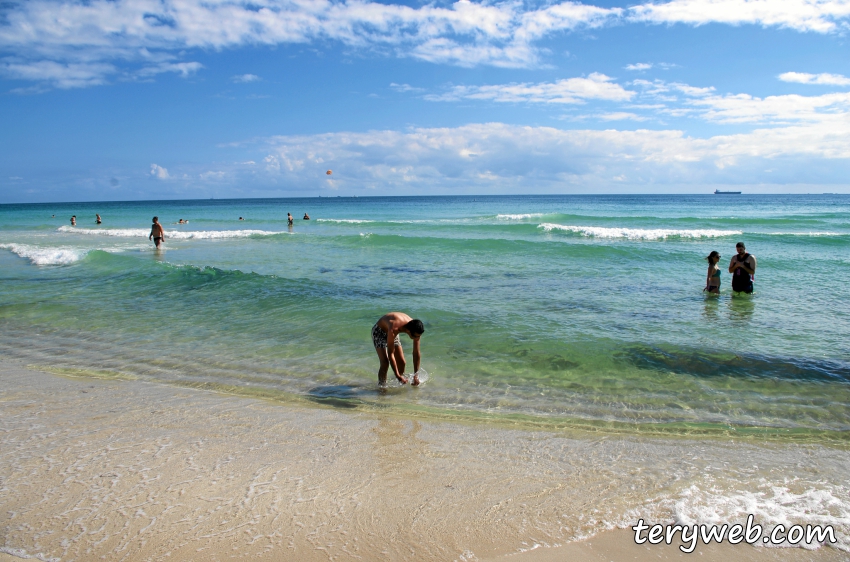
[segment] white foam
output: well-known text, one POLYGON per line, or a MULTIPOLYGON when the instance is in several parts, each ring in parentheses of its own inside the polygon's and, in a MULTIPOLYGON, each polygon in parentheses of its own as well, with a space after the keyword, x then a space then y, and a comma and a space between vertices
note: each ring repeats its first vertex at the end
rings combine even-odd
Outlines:
POLYGON ((45 562, 59 562, 60 558, 51 558, 39 553, 40 554, 29 554, 23 549, 0 546, 0 553, 11 555, 11 556, 23 559, 36 559, 45 562))
MULTIPOLYGON (((166 240, 171 239, 210 239, 241 238, 253 236, 268 236, 280 234, 284 234, 287 232, 281 232, 258 230, 230 230, 208 231, 192 231, 166 230, 166 240)), ((58 229, 61 232, 78 234, 121 237, 142 237, 147 238, 151 231, 147 229, 85 229, 67 226, 63 226, 58 229)))
POLYGON ((502 220, 521 220, 533 218, 537 218, 543 216, 543 213, 527 213, 525 214, 498 214, 495 218, 502 220))
MULTIPOLYGON (((849 551, 848 534, 850 530, 850 500, 844 487, 815 488, 807 487, 793 491, 790 486, 794 486, 794 481, 779 485, 762 480, 761 484, 754 490, 723 491, 714 487, 702 488, 694 485, 682 492, 679 498, 668 500, 676 523, 687 525, 701 524, 716 525, 739 523, 746 520, 748 514, 754 515, 754 521, 770 529, 779 524, 785 525, 786 530, 793 525, 832 525, 839 543, 831 545, 849 551)), ((807 545, 811 548, 819 545, 807 545)))
POLYGON ((356 224, 371 223, 375 222, 374 220, 360 219, 327 219, 321 218, 315 220, 318 222, 345 223, 356 224))
POLYGON ((580 234, 587 237, 608 238, 624 238, 634 240, 662 240, 669 237, 690 238, 710 238, 723 237, 743 234, 743 231, 707 229, 681 230, 669 229, 650 229, 616 228, 562 225, 551 223, 543 223, 538 226, 548 232, 559 230, 580 234))
POLYGON ((29 259, 32 264, 37 265, 66 265, 76 262, 85 257, 89 250, 66 248, 45 248, 34 246, 19 244, 1 244, 0 248, 6 249, 25 259, 29 259))

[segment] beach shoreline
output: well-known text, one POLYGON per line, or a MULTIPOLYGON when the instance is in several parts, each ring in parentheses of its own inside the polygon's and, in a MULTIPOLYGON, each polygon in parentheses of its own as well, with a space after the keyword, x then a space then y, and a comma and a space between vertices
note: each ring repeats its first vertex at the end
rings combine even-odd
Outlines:
MULTIPOLYGON (((238 558, 325 560, 330 558, 462 560, 553 560, 627 555, 639 560, 676 559, 675 547, 638 547, 632 543, 629 530, 609 530, 618 511, 627 509, 630 484, 612 481, 605 468, 612 462, 627 463, 626 456, 670 454, 665 441, 634 442, 633 438, 594 436, 579 437, 436 421, 406 420, 393 416, 276 403, 140 381, 64 377, 37 371, 6 360, 0 362, 0 390, 3 458, 0 467, 4 488, 3 547, 47 558, 67 560, 101 557, 125 560, 212 560, 238 558), (582 510, 599 521, 569 518, 582 510)), ((753 559, 822 560, 845 559, 847 553, 826 547, 813 551, 722 545, 699 546, 702 560, 753 559)))

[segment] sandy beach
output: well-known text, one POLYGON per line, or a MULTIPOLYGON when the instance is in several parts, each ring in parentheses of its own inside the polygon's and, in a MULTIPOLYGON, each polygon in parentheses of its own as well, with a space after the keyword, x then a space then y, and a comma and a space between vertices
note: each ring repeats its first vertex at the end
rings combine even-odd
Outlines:
POLYGON ((723 545, 700 546, 695 554, 684 555, 673 547, 634 546, 629 530, 598 531, 593 522, 568 521, 568 514, 595 505, 593 512, 615 511, 634 493, 635 484, 610 479, 605 466, 665 450, 628 439, 599 436, 562 435, 410 419, 271 402, 132 380, 108 380, 41 372, 6 361, 0 369, 0 432, 2 493, 2 560, 25 556, 63 560, 219 560, 247 558, 269 560, 606 560, 610 559, 669 560, 698 556, 703 560, 846 560, 847 554, 826 546, 815 551, 723 545))

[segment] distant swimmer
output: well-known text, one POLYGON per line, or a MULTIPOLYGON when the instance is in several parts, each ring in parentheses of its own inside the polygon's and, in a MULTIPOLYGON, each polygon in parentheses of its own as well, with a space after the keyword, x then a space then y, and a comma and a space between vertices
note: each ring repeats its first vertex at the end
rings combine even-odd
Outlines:
POLYGON ((293 220, 294 220, 291 214, 289 213, 287 213, 288 226, 292 226, 293 224, 293 220))
POLYGON ((189 222, 183 219, 181 217, 178 222, 178 224, 185 224, 189 222))
POLYGON ((154 242, 157 249, 159 249, 161 244, 165 239, 164 230, 162 226, 159 222, 157 216, 154 216, 152 220, 153 222, 151 232, 149 236, 149 240, 153 239, 154 242))
POLYGON ((404 375, 406 363, 399 335, 403 333, 408 335, 413 341, 414 378, 411 385, 416 386, 420 383, 417 373, 420 366, 420 338, 424 331, 424 326, 421 321, 401 312, 390 312, 381 317, 373 327, 371 332, 373 344, 379 357, 380 364, 378 376, 380 386, 386 386, 387 372, 391 366, 398 381, 405 385, 409 381, 404 375))
POLYGON ((244 219, 244 218, 240 216, 239 219, 241 221, 245 220, 244 219))
POLYGON ((54 215, 53 213, 52 218, 55 218, 55 214, 54 215))
POLYGON ((76 217, 77 216, 73 215, 70 220, 72 226, 76 226, 76 217))
POLYGON ((310 220, 309 214, 305 213, 303 219, 304 220, 310 220))
POLYGON ((102 224, 102 220, 100 215, 98 214, 96 214, 96 224, 102 224))
POLYGON ((738 242, 736 245, 737 254, 731 259, 728 271, 732 274, 732 290, 736 292, 752 293, 754 289, 753 284, 755 272, 757 265, 755 256, 747 253, 743 242, 738 242))
POLYGON ((718 265, 718 263, 721 257, 717 251, 712 251, 705 259, 708 261, 708 267, 705 291, 714 294, 720 294, 721 276, 721 271, 718 265))

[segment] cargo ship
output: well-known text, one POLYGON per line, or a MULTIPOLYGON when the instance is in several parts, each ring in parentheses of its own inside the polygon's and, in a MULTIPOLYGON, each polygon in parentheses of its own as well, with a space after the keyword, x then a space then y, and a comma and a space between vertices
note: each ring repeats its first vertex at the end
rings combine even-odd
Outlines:
POLYGON ((723 195, 739 195, 743 193, 740 191, 725 191, 715 190, 714 194, 723 195))

